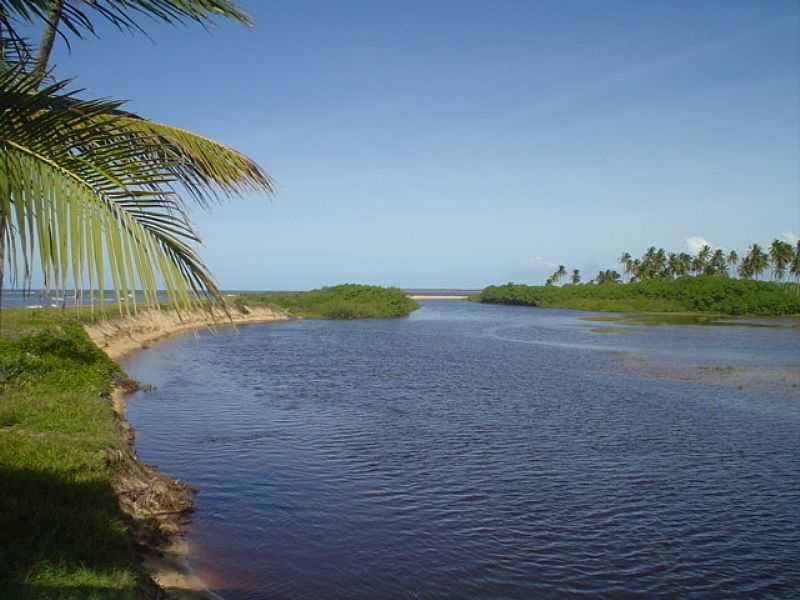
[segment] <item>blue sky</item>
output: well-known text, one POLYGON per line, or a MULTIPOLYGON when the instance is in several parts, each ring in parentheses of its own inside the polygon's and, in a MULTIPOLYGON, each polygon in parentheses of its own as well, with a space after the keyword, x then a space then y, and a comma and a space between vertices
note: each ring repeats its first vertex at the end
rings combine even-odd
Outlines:
POLYGON ((728 249, 800 233, 800 9, 796 0, 697 2, 486 1, 384 2, 273 2, 244 0, 239 3, 256 19, 252 30, 221 22, 208 33, 198 26, 169 27, 142 20, 152 39, 100 27, 101 38, 74 42, 71 53, 59 41, 54 56, 58 76, 71 78, 90 95, 130 99, 129 110, 218 139, 251 155, 276 179, 280 193, 272 199, 245 198, 193 217, 205 241, 201 252, 222 286, 229 289, 299 289, 350 281, 416 287, 481 287, 489 283, 542 281, 557 263, 590 273, 612 266, 623 249, 637 254, 652 244, 676 251, 686 251, 688 238, 701 238, 728 249))

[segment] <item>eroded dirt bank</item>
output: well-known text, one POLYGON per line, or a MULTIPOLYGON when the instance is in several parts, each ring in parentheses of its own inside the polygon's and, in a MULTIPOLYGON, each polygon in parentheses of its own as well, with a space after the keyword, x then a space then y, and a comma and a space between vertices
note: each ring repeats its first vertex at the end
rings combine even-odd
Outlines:
POLYGON ((129 353, 138 350, 159 339, 187 331, 209 327, 218 327, 238 324, 286 320, 290 318, 286 313, 267 307, 247 307, 242 310, 231 308, 230 318, 217 309, 213 314, 202 310, 178 314, 170 310, 144 310, 135 315, 120 317, 85 326, 86 331, 94 343, 105 351, 112 359, 117 360, 129 353))

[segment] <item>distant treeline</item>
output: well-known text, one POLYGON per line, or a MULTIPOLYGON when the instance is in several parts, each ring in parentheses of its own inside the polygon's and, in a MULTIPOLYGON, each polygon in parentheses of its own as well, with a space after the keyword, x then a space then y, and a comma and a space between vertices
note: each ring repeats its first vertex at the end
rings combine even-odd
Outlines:
POLYGON ((608 281, 596 285, 533 286, 510 283, 499 286, 488 286, 476 298, 479 302, 546 307, 556 307, 596 311, 673 312, 708 312, 733 315, 781 315, 800 314, 800 296, 784 284, 746 279, 737 279, 716 275, 699 275, 694 277, 684 276, 677 279, 657 278, 623 284, 608 281))
MULTIPOLYGON (((612 269, 600 271, 594 279, 593 283, 620 283, 624 281, 637 282, 655 279, 668 280, 700 275, 730 277, 739 277, 743 279, 760 279, 766 274, 776 281, 785 281, 790 276, 796 283, 800 283, 800 240, 794 247, 787 242, 775 239, 766 251, 758 244, 752 244, 741 258, 735 250, 714 249, 706 244, 695 255, 684 253, 667 253, 663 248, 649 247, 641 257, 636 258, 626 251, 618 258, 624 274, 612 269)), ((547 278, 545 285, 549 286, 559 283, 568 273, 564 265, 559 265, 558 269, 547 278)), ((582 279, 580 271, 573 269, 568 282, 579 285, 582 279)))
POLYGON ((286 311, 294 315, 309 318, 345 319, 374 318, 398 318, 407 316, 418 307, 417 303, 408 297, 404 291, 398 288, 351 284, 344 284, 331 287, 326 287, 305 292, 248 293, 237 296, 233 301, 233 305, 250 306, 267 304, 286 311))

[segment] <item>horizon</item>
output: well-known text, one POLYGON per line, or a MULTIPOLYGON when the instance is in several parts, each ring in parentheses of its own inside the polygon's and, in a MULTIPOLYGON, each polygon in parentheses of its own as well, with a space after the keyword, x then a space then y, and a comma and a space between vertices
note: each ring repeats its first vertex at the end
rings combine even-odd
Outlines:
POLYGON ((252 156, 277 180, 279 193, 271 200, 248 198, 192 214, 205 243, 200 250, 222 289, 307 289, 349 281, 421 289, 477 289, 507 280, 538 284, 560 263, 588 274, 616 266, 620 252, 642 253, 650 244, 673 252, 690 251, 700 240, 716 247, 739 249, 776 238, 796 241, 800 230, 800 77, 797 70, 800 8, 796 3, 708 2, 701 7, 685 2, 656 7, 620 1, 603 8, 547 2, 532 6, 512 3, 488 10, 480 3, 413 4, 402 8, 351 2, 334 7, 315 3, 269 7, 250 1, 240 5, 256 19, 253 31, 220 22, 209 35, 194 27, 174 28, 142 20, 150 36, 124 35, 104 23, 99 38, 73 42, 71 52, 57 39, 53 60, 57 77, 72 77, 87 97, 131 98, 127 109, 222 141, 252 156))

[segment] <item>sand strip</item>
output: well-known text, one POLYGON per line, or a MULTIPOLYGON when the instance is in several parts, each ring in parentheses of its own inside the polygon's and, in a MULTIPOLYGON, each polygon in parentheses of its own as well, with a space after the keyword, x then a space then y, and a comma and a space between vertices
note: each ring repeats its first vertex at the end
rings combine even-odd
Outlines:
POLYGON ((246 307, 244 313, 232 307, 230 318, 217 309, 213 314, 202 310, 181 313, 180 317, 172 310, 157 310, 153 309, 141 310, 135 315, 116 317, 85 326, 88 335, 96 345, 104 350, 115 361, 130 353, 143 348, 160 339, 188 331, 206 328, 248 323, 266 322, 291 319, 286 313, 266 307, 246 307))
POLYGON ((465 295, 409 295, 409 298, 413 300, 464 300, 469 297, 465 295))

